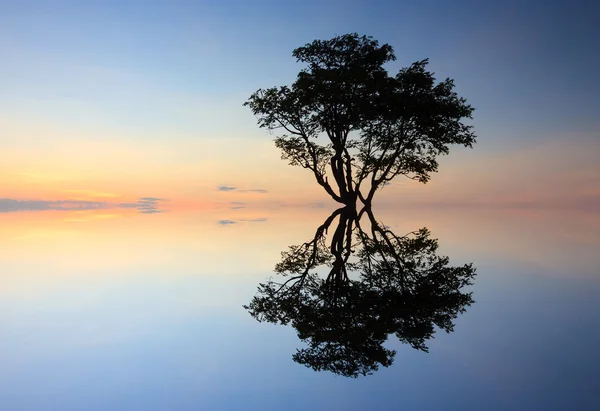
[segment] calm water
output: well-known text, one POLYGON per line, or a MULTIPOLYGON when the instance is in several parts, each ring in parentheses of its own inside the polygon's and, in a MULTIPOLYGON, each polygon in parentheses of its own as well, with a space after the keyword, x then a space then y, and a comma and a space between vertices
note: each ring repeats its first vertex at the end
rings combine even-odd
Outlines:
POLYGON ((383 346, 396 352, 393 364, 356 379, 316 370, 292 361, 295 351, 306 347, 292 327, 257 321, 242 307, 256 297, 258 284, 268 280, 287 247, 310 241, 333 209, 287 209, 275 210, 218 210, 138 215, 138 210, 54 212, 0 212, 0 410, 14 411, 43 410, 339 410, 386 409, 459 410, 600 410, 600 215, 563 211, 510 210, 375 210, 383 228, 400 235, 426 226, 439 241, 438 254, 448 256, 453 267, 472 262, 477 271, 473 286, 463 289, 472 292, 474 302, 455 318, 453 333, 438 332, 427 342, 428 354, 390 336, 383 346))

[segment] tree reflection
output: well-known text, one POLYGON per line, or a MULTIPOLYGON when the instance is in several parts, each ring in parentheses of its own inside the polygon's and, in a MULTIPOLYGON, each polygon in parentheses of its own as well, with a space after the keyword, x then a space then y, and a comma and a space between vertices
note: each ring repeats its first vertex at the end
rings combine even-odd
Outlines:
POLYGON ((255 319, 284 325, 291 324, 296 330, 300 339, 308 344, 307 348, 299 349, 293 356, 294 361, 318 371, 326 370, 345 376, 354 377, 370 374, 381 366, 388 367, 394 361, 395 351, 383 347, 390 334, 416 349, 427 351, 426 341, 432 337, 437 327, 447 332, 453 331, 453 320, 473 303, 472 294, 462 289, 471 284, 476 272, 472 265, 450 266, 448 257, 437 255, 438 241, 430 238, 430 232, 425 228, 400 236, 378 222, 369 208, 362 209, 360 213, 348 208, 337 209, 317 230, 313 238, 304 244, 292 246, 282 254, 282 259, 275 267, 277 276, 259 285, 258 293, 246 308, 255 319), (335 226, 334 230, 329 237, 328 232, 335 226))

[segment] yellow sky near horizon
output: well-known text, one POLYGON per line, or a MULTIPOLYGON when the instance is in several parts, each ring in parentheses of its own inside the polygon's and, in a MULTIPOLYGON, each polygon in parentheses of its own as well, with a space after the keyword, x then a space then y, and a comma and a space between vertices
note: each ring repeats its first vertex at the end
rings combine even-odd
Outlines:
MULTIPOLYGON (((243 202, 267 208, 273 204, 306 205, 317 203, 334 204, 307 170, 288 166, 272 143, 273 136, 259 132, 248 137, 240 136, 223 137, 174 135, 165 143, 165 131, 152 135, 123 134, 123 130, 83 130, 56 124, 26 123, 0 117, 0 148, 4 156, 0 168, 0 198, 49 201, 66 200, 115 202, 131 202, 141 197, 156 197, 168 199, 170 209, 201 209, 221 207, 232 202, 243 202), (219 191, 219 186, 235 187, 236 191, 219 191), (265 189, 268 193, 252 191, 265 189)), ((581 139, 551 139, 508 152, 492 154, 479 144, 472 151, 461 147, 452 148, 450 155, 440 159, 440 170, 426 186, 400 176, 376 198, 383 203, 452 205, 509 206, 520 203, 562 207, 593 202, 600 198, 600 148, 595 138, 581 139)))
MULTIPOLYGON (((27 266, 32 275, 54 277, 88 275, 118 268, 120 274, 128 267, 138 267, 131 272, 143 273, 139 267, 157 268, 177 277, 179 272, 207 272, 213 274, 245 273, 245 264, 269 273, 284 250, 289 246, 309 241, 317 228, 330 214, 329 210, 313 208, 302 209, 256 210, 252 209, 189 211, 149 215, 138 214, 131 210, 114 212, 103 210, 56 212, 0 213, 0 247, 3 251, 0 262, 4 266, 27 266), (194 268, 199 258, 205 266, 194 268)), ((597 249, 600 244, 600 222, 594 214, 528 210, 488 210, 478 211, 450 209, 435 213, 422 209, 407 209, 400 212, 388 209, 374 210, 377 219, 399 235, 427 226, 440 243, 440 253, 451 256, 453 263, 511 259, 551 269, 547 275, 571 276, 571 269, 597 276, 597 249)), ((22 278, 12 278, 5 281, 23 282, 22 278)))

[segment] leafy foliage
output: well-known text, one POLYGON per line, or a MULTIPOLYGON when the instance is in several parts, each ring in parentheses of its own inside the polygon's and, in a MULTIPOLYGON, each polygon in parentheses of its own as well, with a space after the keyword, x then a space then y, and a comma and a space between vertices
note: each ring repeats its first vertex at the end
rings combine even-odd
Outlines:
POLYGON ((335 201, 354 206, 358 197, 365 204, 370 204, 376 191, 399 174, 426 183, 438 169, 437 156, 448 154, 450 145, 473 146, 475 137, 472 127, 461 121, 472 116, 473 108, 455 93, 453 80, 449 79, 437 83, 433 73, 427 71, 428 60, 417 61, 391 77, 383 65, 396 59, 391 45, 381 45, 374 39, 354 33, 336 37, 330 40, 316 40, 292 52, 297 61, 306 64, 292 85, 256 90, 245 103, 257 117, 259 126, 281 134, 276 137, 275 144, 282 152, 282 157, 291 164, 311 170, 316 180, 335 201))

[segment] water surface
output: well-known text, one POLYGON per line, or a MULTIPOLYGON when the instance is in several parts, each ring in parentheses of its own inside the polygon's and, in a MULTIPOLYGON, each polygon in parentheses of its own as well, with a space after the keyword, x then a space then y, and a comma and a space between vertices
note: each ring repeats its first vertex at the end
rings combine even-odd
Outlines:
POLYGON ((600 408, 600 298, 600 219, 597 214, 559 210, 377 209, 377 218, 399 235, 426 226, 439 241, 439 254, 448 256, 452 265, 472 263, 478 271, 472 289, 474 303, 454 320, 453 333, 438 332, 427 342, 429 354, 390 338, 384 346, 397 352, 392 365, 358 378, 349 378, 326 371, 318 372, 292 361, 292 355, 303 345, 293 328, 255 321, 243 307, 256 295, 258 284, 268 279, 288 246, 308 240, 333 210, 318 208, 286 208, 278 209, 217 210, 144 214, 134 210, 0 212, 0 410, 230 410, 234 409, 295 410, 429 409, 434 410, 591 410, 600 408))

